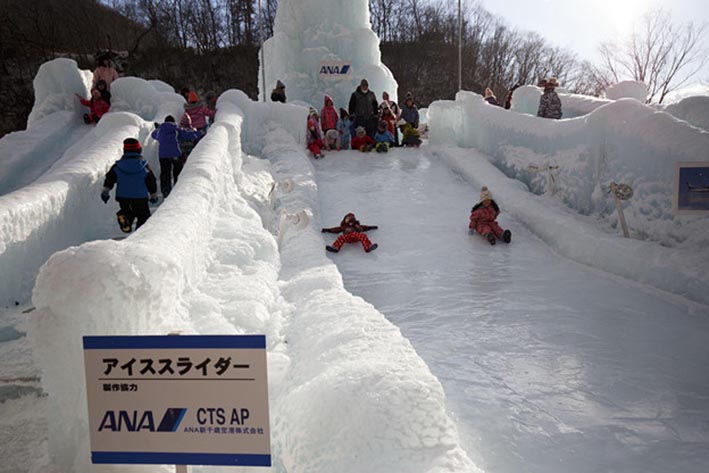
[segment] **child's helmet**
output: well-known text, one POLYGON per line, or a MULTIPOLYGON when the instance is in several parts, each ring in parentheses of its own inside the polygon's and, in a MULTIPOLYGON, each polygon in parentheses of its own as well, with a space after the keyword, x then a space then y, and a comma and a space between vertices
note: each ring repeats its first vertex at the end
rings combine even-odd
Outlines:
POLYGON ((355 131, 357 136, 361 137, 365 135, 366 133, 366 131, 364 127, 360 126, 358 127, 357 127, 355 131))

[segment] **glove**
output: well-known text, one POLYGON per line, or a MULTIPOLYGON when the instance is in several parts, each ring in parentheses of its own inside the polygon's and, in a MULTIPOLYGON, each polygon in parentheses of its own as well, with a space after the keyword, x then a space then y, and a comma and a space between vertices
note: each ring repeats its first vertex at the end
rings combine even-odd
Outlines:
POLYGON ((156 195, 155 193, 150 195, 149 202, 152 204, 157 204, 159 199, 157 193, 156 195))
POLYGON ((109 190, 105 188, 104 188, 100 196, 102 201, 106 204, 107 204, 110 198, 109 190))
POLYGON ((160 125, 158 122, 154 122, 154 127, 155 129, 159 129, 160 125))
POLYGON ((323 233, 327 232, 327 229, 326 228, 322 228, 321 231, 323 233))

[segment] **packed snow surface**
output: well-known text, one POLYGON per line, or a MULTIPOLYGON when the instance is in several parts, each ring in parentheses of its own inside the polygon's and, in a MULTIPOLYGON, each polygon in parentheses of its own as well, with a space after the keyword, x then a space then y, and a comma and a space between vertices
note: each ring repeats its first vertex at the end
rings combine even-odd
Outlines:
POLYGON ((278 4, 273 36, 264 43, 266 62, 260 66, 265 69, 265 84, 266 90, 262 90, 262 75, 259 71, 259 86, 261 98, 265 95, 268 101, 278 79, 285 84, 288 101, 303 101, 315 107, 318 111, 322 108, 324 94, 331 96, 337 108, 343 107, 347 109, 350 97, 363 77, 368 80, 370 88, 380 101, 382 92, 389 92, 391 100, 397 101, 397 83, 388 68, 382 64, 378 38, 371 28, 367 0, 281 0, 278 4), (331 74, 329 78, 320 75, 322 61, 342 62, 352 66, 348 75, 331 74))

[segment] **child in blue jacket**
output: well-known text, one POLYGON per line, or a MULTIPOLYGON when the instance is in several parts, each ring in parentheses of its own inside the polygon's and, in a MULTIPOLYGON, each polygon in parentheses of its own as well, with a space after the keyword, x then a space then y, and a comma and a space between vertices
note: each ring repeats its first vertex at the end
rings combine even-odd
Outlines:
POLYGON ((388 125, 386 121, 383 120, 379 122, 377 132, 374 137, 376 143, 375 150, 380 153, 383 152, 385 153, 389 151, 390 146, 391 146, 395 143, 395 139, 391 132, 388 129, 388 125))
POLYGON ((184 165, 184 158, 179 143, 185 141, 194 141, 198 140, 201 133, 193 129, 184 129, 176 126, 174 116, 168 115, 163 124, 155 123, 155 130, 151 133, 152 138, 159 142, 160 182, 160 188, 164 199, 168 196, 173 186, 177 181, 180 173, 184 165))
POLYGON ((137 218, 136 230, 146 222, 151 213, 147 202, 157 203, 157 185, 155 177, 148 164, 141 156, 142 147, 139 141, 133 138, 126 138, 123 143, 124 153, 120 160, 116 161, 109 170, 105 177, 101 198, 104 203, 108 203, 110 190, 117 184, 117 188, 115 196, 120 206, 117 215, 119 226, 124 233, 131 233, 133 221, 137 218))

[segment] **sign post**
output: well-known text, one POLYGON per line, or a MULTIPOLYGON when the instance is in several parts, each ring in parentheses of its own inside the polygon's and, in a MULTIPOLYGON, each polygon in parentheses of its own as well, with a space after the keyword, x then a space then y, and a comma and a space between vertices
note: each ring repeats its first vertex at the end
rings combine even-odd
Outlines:
POLYGON ((234 335, 228 336, 92 336, 83 338, 92 458, 94 464, 175 464, 177 473, 186 473, 188 465, 271 466, 265 335, 234 335))

